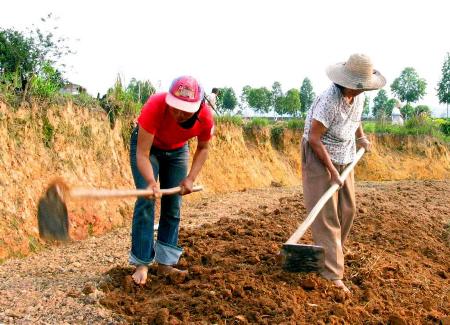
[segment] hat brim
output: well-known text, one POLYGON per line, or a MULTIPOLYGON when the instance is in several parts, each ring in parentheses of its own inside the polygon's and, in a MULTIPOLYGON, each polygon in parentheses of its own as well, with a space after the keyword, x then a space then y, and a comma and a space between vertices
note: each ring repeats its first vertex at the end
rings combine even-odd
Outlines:
POLYGON ((184 101, 178 98, 177 98, 170 93, 166 93, 166 104, 177 109, 183 111, 191 113, 195 113, 199 109, 201 102, 201 100, 196 102, 190 102, 184 101))
POLYGON ((386 80, 384 76, 377 70, 373 69, 373 74, 368 78, 359 78, 351 75, 345 67, 345 63, 344 62, 329 66, 326 70, 327 75, 331 81, 346 88, 358 90, 374 90, 379 89, 385 86, 386 80))

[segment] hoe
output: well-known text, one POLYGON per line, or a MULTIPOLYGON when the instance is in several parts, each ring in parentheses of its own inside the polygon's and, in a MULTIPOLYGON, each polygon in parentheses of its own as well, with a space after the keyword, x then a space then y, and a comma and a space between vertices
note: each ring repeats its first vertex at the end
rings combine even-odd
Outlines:
MULTIPOLYGON (((297 244, 307 230, 314 221, 320 211, 327 202, 339 188, 339 184, 333 184, 322 196, 311 211, 307 217, 294 233, 284 244, 281 251, 282 266, 284 270, 291 272, 321 272, 324 268, 324 248, 320 246, 297 244)), ((355 160, 345 168, 340 177, 340 179, 343 183, 364 153, 366 149, 362 148, 357 151, 355 160)))
MULTIPOLYGON (((153 191, 145 189, 99 189, 77 188, 70 189, 68 185, 61 179, 55 179, 48 187, 45 193, 40 199, 38 205, 38 225, 40 237, 47 240, 65 241, 69 240, 69 226, 68 213, 66 203, 66 199, 103 199, 133 197, 153 197, 153 191)), ((165 189, 161 189, 161 195, 172 195, 177 194, 181 191, 180 187, 165 189)), ((197 192, 202 190, 203 186, 194 186, 193 192, 197 192)))

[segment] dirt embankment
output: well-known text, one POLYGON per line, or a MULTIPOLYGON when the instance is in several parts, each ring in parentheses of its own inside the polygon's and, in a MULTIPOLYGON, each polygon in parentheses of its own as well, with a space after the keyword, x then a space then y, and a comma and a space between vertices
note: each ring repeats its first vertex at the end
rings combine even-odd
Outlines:
MULTIPOLYGON (((67 105, 45 109, 37 106, 22 108, 14 112, 0 102, 0 260, 13 256, 21 256, 40 249, 42 244, 38 238, 36 223, 36 203, 49 181, 56 176, 61 176, 72 186, 118 188, 133 188, 130 170, 127 146, 130 125, 118 122, 112 131, 106 116, 103 112, 94 112, 67 105)), ((244 132, 240 127, 222 124, 216 127, 216 135, 211 144, 210 156, 198 181, 207 187, 204 193, 192 195, 188 200, 196 200, 205 195, 243 190, 247 188, 260 188, 275 185, 299 185, 301 180, 299 151, 301 136, 301 131, 286 130, 274 141, 269 129, 255 129, 244 132)), ((357 179, 362 180, 442 179, 450 178, 450 161, 448 147, 432 139, 380 137, 372 137, 374 152, 364 158, 357 170, 357 179)), ((78 239, 105 232, 117 227, 128 225, 134 200, 111 200, 96 202, 68 202, 72 237, 78 239)))

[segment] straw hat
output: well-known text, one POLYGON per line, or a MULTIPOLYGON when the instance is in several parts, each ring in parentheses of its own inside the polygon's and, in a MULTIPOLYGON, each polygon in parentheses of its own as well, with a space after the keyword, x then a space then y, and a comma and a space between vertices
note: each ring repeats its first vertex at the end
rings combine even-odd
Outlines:
POLYGON ((337 64, 329 66, 326 71, 328 77, 335 83, 344 87, 351 89, 373 90, 381 88, 386 84, 386 79, 378 71, 374 69, 371 61, 369 57, 363 54, 352 54, 346 62, 337 63, 337 64))

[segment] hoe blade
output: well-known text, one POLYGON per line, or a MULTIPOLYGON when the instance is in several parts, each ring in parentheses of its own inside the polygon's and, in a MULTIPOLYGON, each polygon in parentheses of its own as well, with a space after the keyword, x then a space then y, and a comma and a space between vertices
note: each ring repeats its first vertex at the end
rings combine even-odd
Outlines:
POLYGON ((49 187, 43 197, 39 200, 38 207, 38 225, 40 237, 47 240, 67 241, 69 239, 68 228, 69 228, 68 215, 66 204, 61 196, 57 184, 49 187))
POLYGON ((309 273, 314 272, 321 273, 324 269, 324 251, 323 247, 319 246, 311 245, 289 244, 284 244, 281 251, 282 259, 282 266, 285 271, 292 272, 300 272, 309 273))

